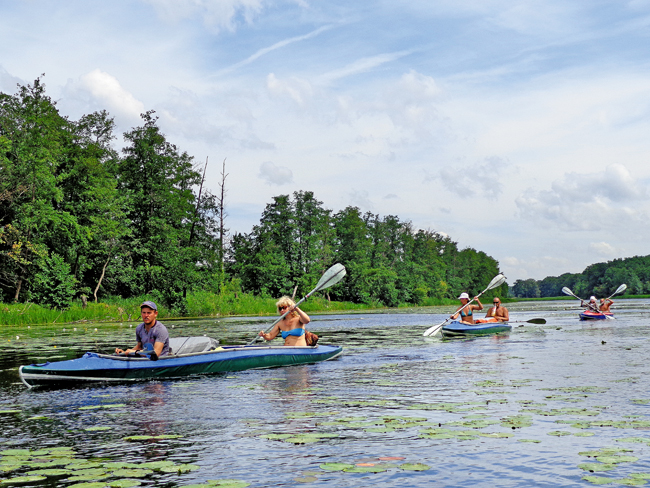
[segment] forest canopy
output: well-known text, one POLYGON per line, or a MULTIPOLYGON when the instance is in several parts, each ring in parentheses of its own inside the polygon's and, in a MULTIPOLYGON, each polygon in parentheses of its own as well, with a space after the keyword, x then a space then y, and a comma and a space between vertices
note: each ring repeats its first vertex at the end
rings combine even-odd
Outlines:
POLYGON ((622 284, 627 284, 626 295, 638 295, 650 293, 650 256, 635 256, 635 257, 615 259, 611 261, 589 265, 582 273, 566 273, 556 277, 552 275, 541 280, 517 280, 512 287, 511 294, 516 297, 527 298, 537 298, 565 296, 562 292, 563 287, 569 287, 577 296, 584 297, 594 296, 601 297, 606 297, 610 295, 622 284))
MULTIPOLYGON (((332 299, 391 306, 402 303, 421 304, 431 299, 456 298, 460 292, 479 293, 500 270, 496 259, 470 248, 461 250, 449 237, 430 230, 414 229, 411 223, 393 215, 381 216, 351 206, 337 212, 324 207, 309 190, 274 197, 250 233, 236 233, 226 238, 222 198, 202 189, 202 178, 191 156, 168 141, 160 129, 154 111, 143 113, 141 125, 123 134, 126 146, 117 152, 114 119, 104 110, 73 120, 61 115, 55 103, 46 93, 40 78, 31 85, 19 86, 15 95, 0 93, 0 301, 33 302, 64 310, 80 295, 96 300, 101 296, 133 297, 148 294, 183 314, 187 290, 223 292, 224 288, 268 296, 308 292, 327 268, 338 261, 347 267, 348 276, 340 285, 329 290, 332 299)), ((506 285, 494 293, 507 294, 506 285)))

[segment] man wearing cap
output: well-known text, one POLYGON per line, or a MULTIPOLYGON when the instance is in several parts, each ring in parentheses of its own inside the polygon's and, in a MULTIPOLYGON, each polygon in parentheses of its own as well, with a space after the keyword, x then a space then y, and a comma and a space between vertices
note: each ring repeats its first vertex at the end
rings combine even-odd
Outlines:
POLYGON ((600 310, 598 306, 597 300, 595 296, 591 296, 589 302, 585 303, 585 302, 581 300, 581 307, 583 307, 595 312, 599 312, 600 310))
POLYGON ((158 313, 156 304, 151 301, 146 301, 141 304, 141 315, 143 322, 138 325, 136 329, 136 337, 137 343, 134 348, 123 350, 119 348, 115 348, 115 353, 119 354, 135 352, 146 349, 154 349, 150 357, 154 360, 169 353, 169 335, 165 326, 160 322, 156 320, 158 313))
POLYGON ((466 293, 461 293, 459 299, 461 302, 461 306, 450 318, 453 320, 457 319, 460 314, 461 323, 470 324, 474 324, 473 311, 476 310, 482 310, 483 306, 480 301, 478 297, 473 297, 477 304, 469 305, 469 295, 466 293))

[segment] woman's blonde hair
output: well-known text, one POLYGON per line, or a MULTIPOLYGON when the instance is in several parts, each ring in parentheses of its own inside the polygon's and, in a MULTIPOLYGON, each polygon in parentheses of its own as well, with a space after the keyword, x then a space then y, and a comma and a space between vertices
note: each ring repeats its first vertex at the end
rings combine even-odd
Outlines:
MULTIPOLYGON (((278 308, 282 306, 292 307, 296 304, 295 303, 293 299, 287 296, 282 296, 276 303, 276 307, 278 308)), ((295 310, 290 314, 293 316, 297 316, 298 312, 295 310)))

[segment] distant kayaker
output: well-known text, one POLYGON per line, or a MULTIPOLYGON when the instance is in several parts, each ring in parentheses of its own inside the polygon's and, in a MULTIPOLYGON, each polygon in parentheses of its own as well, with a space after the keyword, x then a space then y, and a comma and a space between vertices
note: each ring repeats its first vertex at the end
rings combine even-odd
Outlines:
POLYGON ((585 302, 581 299, 581 307, 586 308, 589 310, 596 312, 599 312, 600 310, 598 306, 597 300, 595 296, 591 296, 589 302, 585 302))
POLYGON ((306 346, 305 334, 305 330, 304 326, 310 322, 309 316, 296 306, 295 302, 289 297, 283 296, 276 304, 278 312, 281 315, 290 310, 284 319, 274 326, 268 334, 263 331, 259 331, 259 336, 264 338, 264 340, 269 341, 273 339, 280 333, 285 341, 285 346, 306 346))
POLYGON ((613 303, 614 303, 611 299, 607 298, 602 298, 601 300, 600 298, 600 303, 599 307, 601 312, 610 312, 610 308, 613 303))
POLYGON ((473 316, 473 310, 482 310, 483 306, 480 301, 478 296, 473 298, 478 304, 469 304, 470 299, 468 294, 463 292, 459 297, 459 299, 461 302, 461 306, 450 318, 455 321, 460 315, 461 323, 471 324, 475 323, 473 316))
POLYGON ((136 329, 136 337, 137 343, 135 347, 129 349, 123 350, 119 348, 114 349, 116 354, 131 353, 147 349, 153 349, 154 353, 150 358, 155 359, 169 354, 169 335, 165 326, 157 320, 158 313, 156 304, 151 301, 146 301, 141 304, 141 315, 143 322, 138 325, 136 329))
POLYGON ((509 318, 509 313, 507 308, 501 305, 500 298, 496 297, 493 300, 493 306, 488 311, 485 318, 493 318, 501 322, 508 322, 509 318))

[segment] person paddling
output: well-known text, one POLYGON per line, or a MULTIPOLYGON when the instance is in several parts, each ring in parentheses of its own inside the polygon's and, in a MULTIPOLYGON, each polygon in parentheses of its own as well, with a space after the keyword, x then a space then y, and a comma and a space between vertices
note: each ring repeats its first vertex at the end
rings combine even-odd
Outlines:
POLYGON ((474 324, 473 311, 476 310, 482 310, 483 306, 480 301, 478 296, 473 298, 478 304, 469 304, 470 299, 467 293, 464 292, 458 297, 461 302, 461 306, 450 318, 455 321, 460 315, 461 320, 460 321, 461 323, 470 324, 474 324))
POLYGON ((279 315, 283 315, 289 309, 289 313, 278 324, 274 325, 268 334, 261 330, 258 335, 268 341, 272 340, 280 333, 285 342, 284 346, 307 346, 305 338, 305 330, 304 326, 310 322, 309 316, 296 306, 295 302, 290 297, 284 296, 276 303, 279 315))
POLYGON ((610 308, 613 303, 614 303, 611 299, 607 298, 601 298, 599 307, 601 312, 610 312, 610 308))
POLYGON ((151 359, 156 360, 160 357, 169 354, 169 335, 165 326, 160 322, 156 320, 158 315, 157 307, 155 303, 151 301, 146 301, 141 304, 141 315, 143 322, 138 325, 136 329, 136 336, 137 344, 132 348, 124 350, 119 348, 114 349, 116 354, 130 353, 152 348, 154 352, 151 355, 151 359))
POLYGON ((587 308, 589 310, 595 312, 599 312, 600 310, 598 306, 597 300, 595 296, 591 296, 589 302, 585 302, 581 299, 581 307, 587 308))

